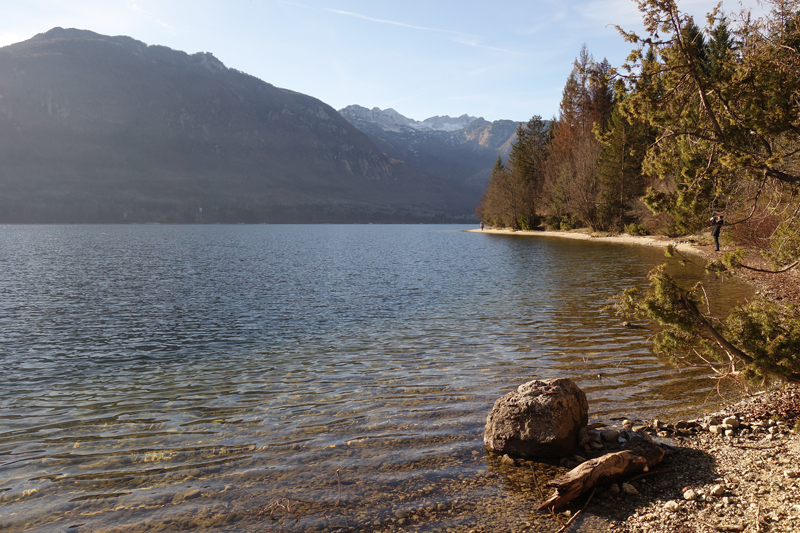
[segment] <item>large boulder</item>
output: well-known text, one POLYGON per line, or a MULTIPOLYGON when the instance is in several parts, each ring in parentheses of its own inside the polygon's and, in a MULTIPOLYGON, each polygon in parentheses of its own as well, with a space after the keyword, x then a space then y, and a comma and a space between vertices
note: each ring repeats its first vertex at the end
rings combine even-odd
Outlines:
POLYGON ((588 404, 585 394, 570 379, 534 380, 519 386, 517 390, 508 393, 496 401, 492 410, 487 418, 484 434, 484 442, 487 449, 498 453, 527 457, 564 457, 572 455, 577 451, 580 430, 588 424, 588 404))

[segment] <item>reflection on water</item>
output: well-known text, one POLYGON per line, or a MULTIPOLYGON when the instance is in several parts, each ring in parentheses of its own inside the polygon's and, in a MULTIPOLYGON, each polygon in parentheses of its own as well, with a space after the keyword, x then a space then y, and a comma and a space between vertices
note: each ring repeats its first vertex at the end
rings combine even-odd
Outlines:
MULTIPOLYGON (((470 234, 453 226, 0 226, 0 358, 4 371, 0 407, 0 531, 212 529, 238 531, 338 529, 379 530, 406 524, 422 531, 530 521, 530 483, 513 481, 483 450, 481 429, 496 397, 532 378, 571 376, 588 393, 592 419, 674 417, 706 408, 716 396, 701 370, 677 372, 648 351, 648 330, 626 328, 603 308, 625 287, 645 284, 646 271, 664 260, 660 249, 579 241, 470 234)), ((707 279, 711 293, 726 306, 749 296, 748 288, 707 279)))

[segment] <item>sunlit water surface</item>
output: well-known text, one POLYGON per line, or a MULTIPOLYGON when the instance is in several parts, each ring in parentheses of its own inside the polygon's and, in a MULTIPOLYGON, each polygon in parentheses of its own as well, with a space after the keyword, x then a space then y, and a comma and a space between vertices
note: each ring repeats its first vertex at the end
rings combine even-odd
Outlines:
MULTIPOLYGON (((512 388, 533 378, 570 377, 588 394, 592 421, 632 418, 674 418, 708 409, 718 398, 703 370, 678 372, 649 351, 648 329, 627 328, 605 308, 623 288, 646 285, 647 270, 665 260, 661 249, 582 241, 466 233, 463 226, 125 226, 0 226, 0 492, 0 531, 129 531, 199 529, 227 531, 386 530, 402 526, 420 530, 485 526, 488 510, 479 511, 482 500, 529 497, 528 490, 508 481, 482 446, 482 429, 493 401, 512 388)), ((678 277, 704 279, 716 301, 729 305, 750 296, 750 289, 675 267, 678 277)))

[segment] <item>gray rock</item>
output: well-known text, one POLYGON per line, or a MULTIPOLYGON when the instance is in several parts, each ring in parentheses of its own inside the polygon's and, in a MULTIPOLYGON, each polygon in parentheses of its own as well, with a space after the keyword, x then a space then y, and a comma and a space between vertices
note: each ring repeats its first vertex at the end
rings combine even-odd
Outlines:
POLYGON ((616 442, 620 435, 619 430, 615 429, 605 429, 600 432, 601 439, 606 442, 616 442))
POLYGON ((723 495, 725 491, 725 485, 721 484, 716 484, 718 485, 714 485, 711 489, 711 495, 719 497, 723 495))
POLYGON ((683 497, 684 499, 689 501, 693 501, 698 499, 698 495, 696 491, 693 489, 688 489, 683 493, 683 497))
POLYGON ((580 429, 588 424, 588 403, 585 395, 570 379, 537 380, 526 383, 497 400, 487 419, 484 434, 485 447, 491 451, 525 457, 562 457, 574 455, 578 447, 580 429))

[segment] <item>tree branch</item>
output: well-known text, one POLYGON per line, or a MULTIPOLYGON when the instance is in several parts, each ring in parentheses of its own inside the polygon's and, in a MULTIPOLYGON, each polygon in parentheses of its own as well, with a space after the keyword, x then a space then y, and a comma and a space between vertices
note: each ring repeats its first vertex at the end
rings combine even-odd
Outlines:
MULTIPOLYGON (((682 290, 678 289, 680 296, 685 307, 693 317, 705 330, 723 350, 734 356, 746 364, 751 365, 755 362, 753 358, 732 344, 710 324, 694 304, 682 290)), ((786 376, 775 376, 792 383, 800 383, 800 374, 793 373, 786 376)))

